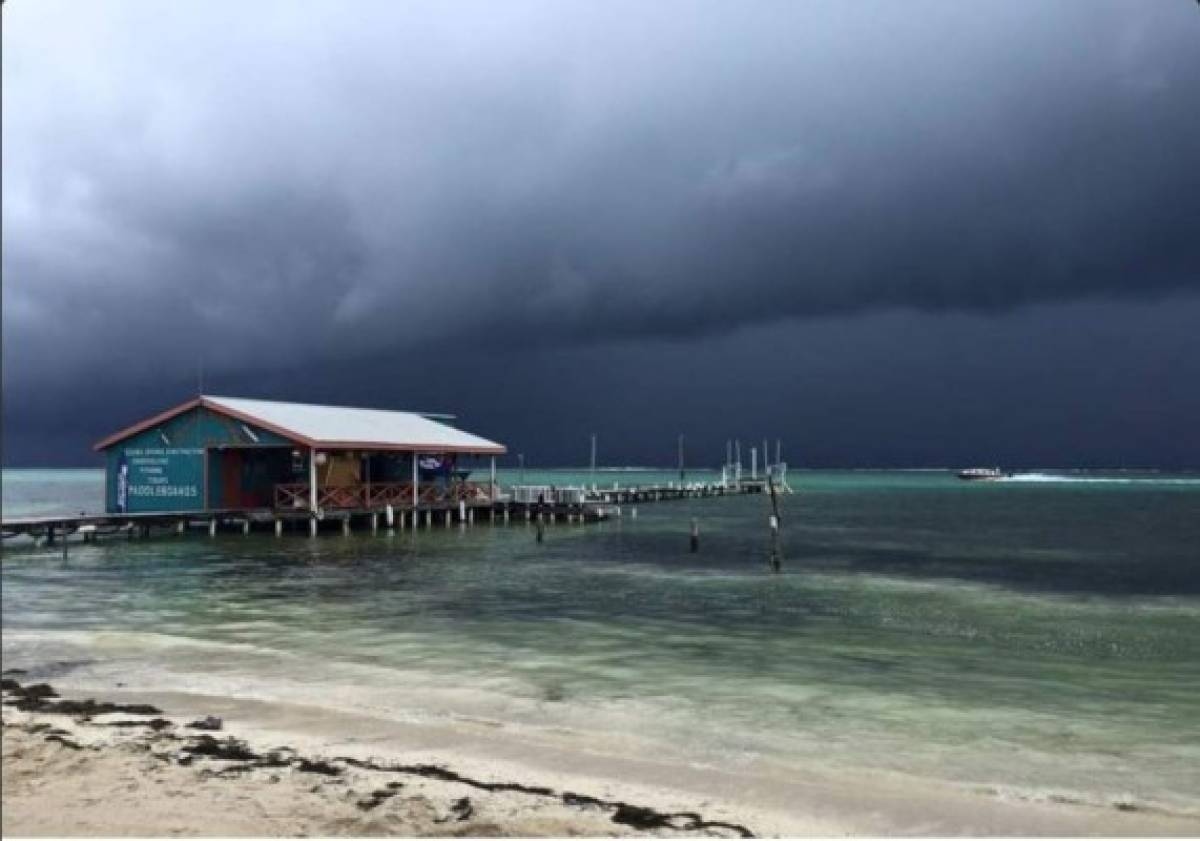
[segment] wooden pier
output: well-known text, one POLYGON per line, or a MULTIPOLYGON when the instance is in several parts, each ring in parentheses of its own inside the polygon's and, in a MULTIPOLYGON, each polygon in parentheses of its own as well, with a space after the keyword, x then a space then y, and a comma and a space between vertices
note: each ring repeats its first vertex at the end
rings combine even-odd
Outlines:
POLYGON ((362 505, 311 512, 290 507, 229 510, 57 515, 4 518, 0 529, 3 539, 26 537, 46 546, 61 546, 65 552, 69 541, 89 542, 101 539, 139 539, 165 535, 273 532, 277 537, 289 532, 350 534, 355 531, 383 532, 489 523, 512 524, 537 521, 579 523, 597 522, 636 513, 636 505, 685 499, 731 496, 765 492, 766 481, 753 479, 730 483, 712 482, 600 487, 517 486, 493 500, 488 498, 441 499, 428 504, 362 505))
MULTIPOLYGON (((579 524, 636 514, 638 504, 765 492, 772 476, 775 490, 788 489, 778 441, 775 464, 768 464, 766 440, 763 444, 763 474, 758 473, 757 448, 752 447, 749 477, 742 470, 740 442, 728 442, 719 481, 685 482, 683 436, 678 437, 679 481, 627 486, 516 484, 503 493, 497 479, 496 458, 508 452, 504 445, 459 429, 450 415, 200 395, 107 436, 93 447, 105 457, 104 514, 51 515, 7 518, 0 521, 0 536, 52 546, 105 538, 130 539, 198 531, 214 537, 221 532, 305 532, 312 537, 331 531, 347 535, 367 528, 373 533, 491 523, 566 521, 579 524), (488 459, 488 473, 479 470, 479 459, 488 459)), ((591 435, 592 482, 596 481, 596 434, 591 435)))

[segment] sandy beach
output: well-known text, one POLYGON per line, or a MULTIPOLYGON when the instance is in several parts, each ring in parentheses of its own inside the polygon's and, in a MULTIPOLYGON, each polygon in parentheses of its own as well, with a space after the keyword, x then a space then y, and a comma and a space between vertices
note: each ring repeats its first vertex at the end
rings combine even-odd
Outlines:
POLYGON ((510 744, 501 734, 441 733, 422 728, 377 727, 381 722, 341 720, 323 710, 178 694, 137 701, 114 693, 114 700, 63 699, 45 684, 22 685, 11 677, 5 680, 3 743, 3 833, 8 836, 163 835, 251 835, 627 836, 634 835, 726 837, 797 835, 1193 835, 1200 831, 1200 819, 1114 805, 1104 808, 1064 801, 1030 802, 1005 798, 1001 792, 974 792, 934 786, 920 790, 886 778, 862 780, 857 787, 834 779, 774 777, 764 768, 728 769, 673 767, 650 758, 621 758, 581 748, 574 752, 510 744), (219 712, 219 730, 192 727, 219 712))
POLYGON ((153 835, 292 836, 304 835, 593 836, 642 834, 747 837, 748 829, 692 814, 666 814, 650 808, 537 785, 468 777, 442 765, 407 764, 375 758, 305 756, 290 746, 267 747, 263 735, 251 742, 224 733, 224 723, 211 718, 187 724, 170 720, 145 704, 75 705, 74 713, 28 711, 33 707, 63 704, 44 683, 31 692, 8 680, 3 731, 3 833, 7 836, 153 835))

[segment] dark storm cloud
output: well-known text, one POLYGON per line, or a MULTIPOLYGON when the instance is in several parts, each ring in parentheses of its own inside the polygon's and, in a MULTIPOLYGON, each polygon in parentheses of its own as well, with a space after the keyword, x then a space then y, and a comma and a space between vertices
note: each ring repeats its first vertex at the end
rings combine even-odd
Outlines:
MULTIPOLYGON (((213 393, 458 412, 463 426, 507 443, 512 467, 522 452, 528 466, 587 464, 591 432, 597 432, 601 464, 674 464, 678 434, 684 433, 690 466, 719 465, 727 438, 737 437, 748 447, 765 438, 782 438, 784 455, 795 467, 1003 465, 1007 467, 1120 466, 1200 469, 1200 355, 1195 327, 1200 321, 1200 297, 1153 302, 1095 301, 1027 308, 1002 318, 968 313, 891 312, 812 320, 801 331, 786 323, 751 327, 695 343, 645 340, 556 348, 553 353, 481 355, 453 344, 401 362, 386 354, 320 362, 284 371, 231 371, 210 376, 213 393)), ((101 436, 188 397, 194 383, 165 373, 153 388, 99 379, 75 383, 70 393, 37 389, 7 402, 7 446, 13 460, 23 465, 88 464, 90 444, 101 436)))
POLYGON ((165 365, 190 369, 202 353, 212 366, 272 365, 417 347, 471 331, 482 341, 569 343, 666 334, 702 335, 756 322, 893 307, 988 310, 1077 297, 1155 295, 1200 286, 1200 127, 1192 100, 1200 84, 1200 16, 1187 4, 1102 3, 681 5, 539 4, 169 5, 131 3, 64 7, 18 2, 5 7, 5 357, 10 384, 105 370, 147 375, 165 365))
POLYGON ((1188 2, 794 3, 739 5, 686 3, 54 3, 11 0, 4 5, 3 365, 8 426, 41 435, 66 420, 45 420, 85 387, 101 387, 132 416, 191 384, 201 359, 209 378, 249 393, 355 401, 403 379, 396 403, 411 406, 421 394, 454 409, 463 396, 420 388, 421 378, 512 365, 520 350, 552 349, 588 379, 610 353, 673 337, 684 349, 775 328, 819 330, 822 320, 908 309, 932 314, 999 313, 1074 301, 1151 301, 1200 292, 1200 123, 1193 100, 1200 85, 1200 12, 1188 2))

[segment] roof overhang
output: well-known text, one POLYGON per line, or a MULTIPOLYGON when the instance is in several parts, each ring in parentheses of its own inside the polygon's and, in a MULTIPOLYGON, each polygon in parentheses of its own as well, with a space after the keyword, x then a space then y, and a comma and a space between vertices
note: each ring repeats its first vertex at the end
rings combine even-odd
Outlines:
POLYGON ((256 426, 281 436, 301 446, 325 450, 363 450, 409 452, 447 452, 492 455, 502 455, 508 451, 503 445, 487 446, 462 446, 416 442, 399 444, 391 442, 315 440, 266 421, 253 415, 210 400, 202 396, 188 401, 119 431, 97 442, 93 447, 93 451, 101 451, 119 442, 196 408, 203 408, 256 426))
POLYGON ((203 405, 203 398, 198 397, 188 401, 110 435, 96 443, 93 447, 93 451, 101 451, 120 441, 165 422, 181 414, 203 405))

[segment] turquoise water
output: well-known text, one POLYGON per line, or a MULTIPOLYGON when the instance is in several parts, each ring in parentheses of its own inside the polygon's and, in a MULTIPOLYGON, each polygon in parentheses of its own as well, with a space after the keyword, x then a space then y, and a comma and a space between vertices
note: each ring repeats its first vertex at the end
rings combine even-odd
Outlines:
POLYGON ((47 470, 5 470, 0 473, 0 511, 5 519, 11 517, 87 513, 102 513, 104 508, 104 471, 92 469, 47 470))
MULTIPOLYGON (((484 718, 541 734, 564 733, 604 741, 612 751, 654 751, 689 762, 729 766, 764 759, 785 768, 879 769, 1036 796, 1066 796, 1099 803, 1131 801, 1200 814, 1200 476, 1159 474, 1033 473, 994 483, 964 483, 943 472, 794 472, 795 494, 783 498, 785 572, 768 573, 765 498, 749 496, 640 505, 637 517, 588 526, 557 524, 539 545, 525 524, 372 536, 169 538, 74 547, 66 562, 56 552, 7 546, 2 571, 5 663, 37 666, 57 681, 306 700, 406 719, 484 718), (688 526, 694 516, 701 524, 701 552, 688 553, 688 526)), ((84 509, 98 507, 100 474, 29 471, 4 473, 4 511, 48 505, 57 493, 84 509)), ((666 471, 599 474, 597 484, 677 479, 666 471)), ((570 485, 588 474, 526 472, 526 480, 570 485)))

